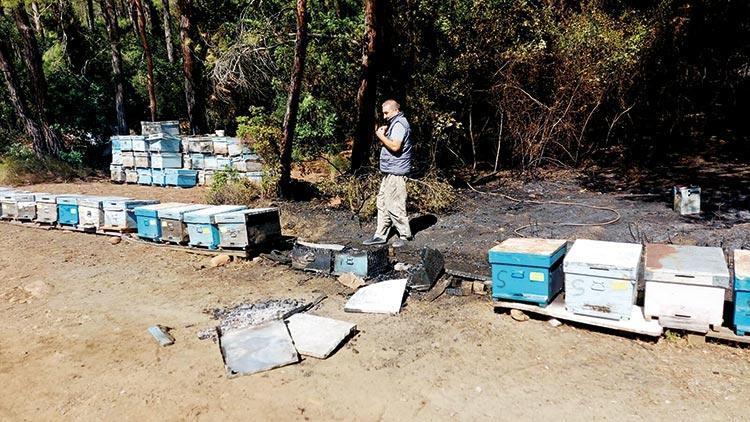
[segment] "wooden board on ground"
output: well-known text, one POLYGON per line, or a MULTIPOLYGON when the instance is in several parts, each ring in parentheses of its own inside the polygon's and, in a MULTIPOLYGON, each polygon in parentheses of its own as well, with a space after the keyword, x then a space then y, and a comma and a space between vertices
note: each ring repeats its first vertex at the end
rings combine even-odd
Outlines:
POLYGON ((87 227, 83 228, 72 226, 62 225, 58 225, 57 228, 63 230, 76 232, 89 233, 96 233, 96 228, 94 227, 87 227))
POLYGON ((663 328, 659 325, 658 321, 649 321, 645 320, 641 307, 633 305, 631 317, 629 320, 612 320, 575 314, 567 310, 566 311, 563 294, 559 294, 555 300, 546 307, 543 308, 534 304, 506 301, 501 301, 495 300, 493 304, 495 308, 515 309, 546 316, 560 320, 573 322, 621 331, 656 337, 662 336, 663 328))
POLYGON ((741 336, 737 335, 727 327, 721 327, 718 331, 714 331, 710 330, 705 336, 706 338, 715 339, 726 341, 730 341, 747 344, 750 344, 750 336, 741 336))
POLYGON ((241 258, 249 258, 249 251, 245 250, 218 249, 214 250, 202 248, 198 248, 186 245, 180 245, 169 243, 163 243, 148 241, 136 237, 124 236, 122 238, 129 242, 142 244, 172 250, 210 256, 214 256, 224 254, 234 257, 241 258))

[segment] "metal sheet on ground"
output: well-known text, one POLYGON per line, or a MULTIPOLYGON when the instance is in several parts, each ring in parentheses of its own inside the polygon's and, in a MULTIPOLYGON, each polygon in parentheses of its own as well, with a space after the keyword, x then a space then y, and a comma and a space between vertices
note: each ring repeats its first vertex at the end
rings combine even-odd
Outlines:
POLYGON ((399 314, 402 303, 407 281, 406 279, 396 279, 381 282, 360 288, 349 300, 346 304, 344 311, 349 312, 391 314, 399 314))
POLYGON ((320 359, 326 359, 356 328, 356 324, 324 317, 309 314, 302 313, 291 316, 288 320, 288 328, 298 352, 303 355, 310 356, 320 359))
POLYGON ((227 371, 230 376, 247 375, 265 371, 298 362, 299 357, 293 343, 285 322, 281 321, 275 321, 259 326, 233 330, 224 333, 220 336, 219 345, 227 371))
POLYGON ((495 301, 493 305, 497 308, 517 309, 562 320, 574 322, 620 331, 630 332, 643 335, 658 337, 662 335, 663 329, 657 321, 650 321, 645 319, 641 307, 633 304, 631 316, 629 320, 612 320, 575 314, 565 309, 564 294, 559 294, 557 298, 546 307, 543 308, 533 304, 505 301, 495 301))

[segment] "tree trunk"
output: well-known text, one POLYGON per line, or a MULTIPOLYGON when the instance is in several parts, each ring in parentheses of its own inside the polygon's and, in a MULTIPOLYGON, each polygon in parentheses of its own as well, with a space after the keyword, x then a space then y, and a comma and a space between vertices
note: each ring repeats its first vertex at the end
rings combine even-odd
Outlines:
POLYGON ((169 63, 174 64, 174 49, 172 39, 172 31, 171 33, 172 24, 169 0, 162 0, 163 8, 162 10, 163 14, 163 26, 165 42, 166 50, 169 63))
POLYGON ((95 21, 94 8, 93 0, 86 0, 87 10, 87 24, 89 31, 93 31, 95 25, 95 21))
POLYGON ((38 36, 43 39, 45 36, 44 29, 41 23, 41 16, 39 11, 38 4, 35 0, 31 4, 34 23, 34 26, 38 36))
POLYGON ((151 121, 155 121, 156 117, 157 107, 153 73, 153 62, 151 53, 147 38, 146 29, 146 23, 145 12, 141 0, 133 0, 136 8, 137 16, 138 31, 143 49, 147 67, 147 86, 149 97, 149 106, 151 121))
POLYGON ((59 41, 63 48, 71 68, 77 72, 81 71, 85 65, 87 59, 86 55, 84 39, 80 29, 80 25, 72 6, 70 0, 59 0, 53 4, 57 21, 57 32, 59 41))
POLYGON ((308 17, 306 5, 306 0, 296 0, 296 17, 297 27, 295 49, 294 63, 292 71, 285 117, 283 125, 283 133, 280 151, 280 168, 279 193, 284 197, 289 197, 291 193, 291 177, 292 149, 299 105, 299 101, 306 56, 306 50, 308 39, 308 17))
POLYGON ((154 39, 160 39, 163 35, 160 31, 159 22, 159 18, 158 13, 154 5, 152 0, 143 0, 143 4, 146 14, 148 27, 151 34, 154 39))
POLYGON ((120 47, 120 30, 118 25, 116 8, 113 0, 99 0, 110 44, 112 72, 113 80, 115 84, 115 107, 117 122, 117 134, 122 135, 126 135, 128 131, 125 115, 124 102, 124 78, 122 72, 122 57, 120 47))
POLYGON ((62 149, 62 143, 60 139, 50 128, 46 121, 45 104, 47 89, 46 79, 43 72, 41 55, 38 46, 34 31, 30 26, 28 14, 25 9, 24 2, 19 1, 13 9, 13 17, 20 35, 20 53, 26 66, 34 105, 32 114, 35 118, 44 143, 34 147, 37 153, 57 157, 62 149))
POLYGON ((32 139, 32 147, 36 155, 42 158, 46 153, 46 144, 43 134, 36 121, 32 119, 28 108, 19 95, 17 77, 14 69, 12 65, 11 52, 4 40, 0 40, 0 70, 3 74, 8 95, 11 103, 28 136, 32 139))
POLYGON ((46 97, 46 80, 43 71, 42 61, 37 42, 34 32, 30 26, 27 13, 24 7, 24 2, 19 1, 13 9, 13 17, 20 35, 20 46, 19 51, 26 66, 36 109, 35 112, 44 112, 45 101, 46 97))
POLYGON ((199 134, 205 127, 204 119, 205 101, 202 88, 203 66, 201 61, 196 59, 196 45, 199 39, 199 35, 193 21, 193 0, 178 0, 178 7, 180 15, 180 37, 183 62, 184 87, 188 116, 190 123, 192 134, 199 134))
POLYGON ((354 173, 369 161, 368 155, 374 136, 377 78, 376 58, 378 41, 377 21, 378 11, 378 0, 365 0, 365 29, 362 53, 360 84, 357 94, 357 131, 352 150, 351 165, 351 172, 354 173))
POLYGON ((139 30, 137 6, 135 0, 129 0, 129 17, 131 22, 131 26, 134 34, 136 38, 139 38, 139 30))

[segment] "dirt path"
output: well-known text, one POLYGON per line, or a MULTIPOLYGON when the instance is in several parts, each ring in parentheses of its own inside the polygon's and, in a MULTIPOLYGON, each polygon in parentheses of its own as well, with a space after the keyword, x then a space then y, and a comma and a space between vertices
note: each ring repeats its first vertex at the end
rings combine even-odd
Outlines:
MULTIPOLYGON (((324 420, 486 419, 635 420, 674 419, 709 420, 744 420, 750 407, 750 350, 721 344, 692 347, 680 339, 652 342, 566 325, 555 328, 543 321, 516 322, 506 315, 493 313, 490 300, 480 297, 442 297, 429 305, 410 298, 399 317, 343 313, 348 291, 333 280, 297 272, 265 262, 235 262, 224 268, 206 268, 209 258, 125 242, 112 246, 106 237, 57 231, 45 231, 0 224, 0 384, 0 420, 174 420, 297 419, 324 420), (197 339, 197 332, 213 323, 201 310, 246 301, 285 297, 309 297, 322 292, 329 296, 314 313, 356 322, 360 332, 332 357, 323 361, 308 358, 298 364, 254 376, 226 379, 217 345, 197 339), (176 344, 162 349, 145 330, 148 326, 158 323, 175 328, 176 344)), ((200 201, 200 191, 89 184, 34 186, 33 190, 118 194, 165 200, 200 201)), ((321 208, 311 217, 284 216, 285 231, 314 237, 338 232, 321 223, 334 212, 321 208)), ((423 238, 445 243, 444 219, 422 233, 423 238)), ((475 246, 466 255, 479 257, 490 227, 476 229, 475 246)), ((369 227, 349 223, 364 237, 369 227)), ((503 212, 488 205, 487 213, 503 212)), ((283 204, 282 211, 297 205, 283 204)))

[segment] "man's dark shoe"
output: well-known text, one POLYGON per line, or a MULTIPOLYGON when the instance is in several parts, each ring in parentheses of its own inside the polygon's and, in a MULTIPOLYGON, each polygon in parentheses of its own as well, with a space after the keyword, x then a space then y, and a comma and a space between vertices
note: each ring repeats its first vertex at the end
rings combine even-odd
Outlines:
POLYGON ((373 236, 373 238, 363 241, 362 244, 367 246, 385 244, 387 241, 387 239, 378 237, 377 236, 373 236))
POLYGON ((392 246, 395 248, 400 248, 405 246, 407 241, 409 241, 412 239, 408 238, 398 237, 392 244, 392 246))

